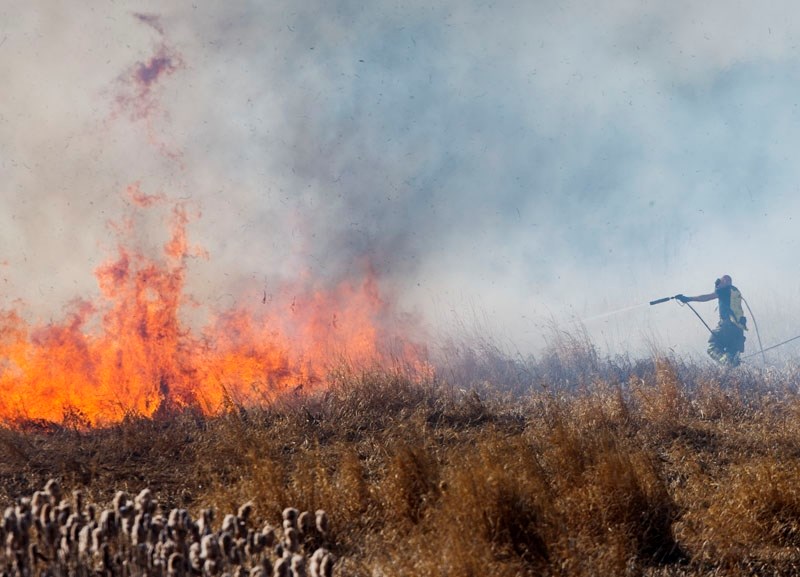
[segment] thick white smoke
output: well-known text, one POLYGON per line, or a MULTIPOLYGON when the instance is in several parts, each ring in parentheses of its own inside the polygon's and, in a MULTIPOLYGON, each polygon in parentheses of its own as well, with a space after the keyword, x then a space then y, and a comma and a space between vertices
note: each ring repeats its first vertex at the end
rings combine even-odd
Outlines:
MULTIPOLYGON (((757 313, 766 344, 791 336, 799 287, 795 268, 798 165, 792 156, 800 143, 797 98, 799 10, 791 1, 760 6, 722 2, 453 2, 223 2, 113 2, 82 9, 37 0, 0 6, 0 266, 4 308, 23 297, 36 315, 56 317, 68 299, 97 292, 92 272, 115 248, 108 224, 126 214, 127 187, 188 202, 203 215, 189 226, 192 241, 208 249, 211 259, 191 265, 189 290, 201 301, 222 302, 250 297, 303 270, 329 281, 359 274, 366 257, 405 310, 421 312, 434 326, 474 319, 523 350, 536 351, 549 327, 582 319, 599 344, 611 351, 644 350, 650 341, 685 352, 703 351, 706 331, 689 311, 670 304, 599 316, 662 296, 710 292, 715 277, 730 273, 757 313)), ((143 217, 143 242, 155 246, 166 233, 157 210, 143 217)), ((699 309, 713 322, 713 306, 699 309)))

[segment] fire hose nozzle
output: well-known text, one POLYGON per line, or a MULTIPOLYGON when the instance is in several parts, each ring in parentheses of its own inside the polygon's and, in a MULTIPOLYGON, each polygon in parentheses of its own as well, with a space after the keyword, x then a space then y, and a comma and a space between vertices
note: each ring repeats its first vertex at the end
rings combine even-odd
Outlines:
POLYGON ((654 305, 663 303, 673 299, 674 297, 665 297, 660 299, 654 300, 649 302, 650 305, 654 305))

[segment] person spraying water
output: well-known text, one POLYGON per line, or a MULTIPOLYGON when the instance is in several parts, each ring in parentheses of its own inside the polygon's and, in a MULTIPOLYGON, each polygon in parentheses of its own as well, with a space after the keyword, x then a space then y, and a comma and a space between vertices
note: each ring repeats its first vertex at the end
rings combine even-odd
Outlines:
POLYGON ((695 296, 676 295, 672 298, 683 303, 694 302, 705 302, 713 300, 719 300, 718 306, 720 318, 717 327, 711 330, 707 351, 712 358, 722 364, 730 366, 738 366, 740 362, 740 356, 743 352, 746 338, 743 332, 747 330, 747 321, 742 308, 742 296, 738 288, 734 287, 730 275, 724 275, 715 281, 715 290, 711 293, 695 296))

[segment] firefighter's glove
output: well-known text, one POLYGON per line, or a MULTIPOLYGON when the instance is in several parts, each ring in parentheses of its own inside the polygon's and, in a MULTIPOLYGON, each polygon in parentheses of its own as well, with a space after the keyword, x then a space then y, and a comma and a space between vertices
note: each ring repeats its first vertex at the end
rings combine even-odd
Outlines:
POLYGON ((673 297, 675 299, 681 302, 681 303, 685 303, 689 302, 689 298, 682 294, 678 294, 673 297))

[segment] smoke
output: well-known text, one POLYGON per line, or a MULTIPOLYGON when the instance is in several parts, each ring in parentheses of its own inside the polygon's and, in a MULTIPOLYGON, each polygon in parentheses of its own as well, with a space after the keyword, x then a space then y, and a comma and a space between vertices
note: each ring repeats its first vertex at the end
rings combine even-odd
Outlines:
MULTIPOLYGON (((40 0, 0 9, 0 170, 0 269, 5 307, 22 297, 38 314, 56 316, 69 298, 98 291, 91 273, 115 248, 108 223, 122 217, 133 202, 126 190, 135 183, 142 198, 159 195, 190 203, 202 215, 190 224, 189 235, 210 257, 189 267, 189 289, 199 301, 222 302, 262 294, 276 283, 306 274, 327 283, 360 275, 366 265, 378 272, 382 289, 435 327, 471 318, 524 351, 537 351, 552 323, 569 330, 572 321, 586 319, 586 329, 609 351, 643 350, 652 342, 684 352, 703 351, 706 331, 692 314, 673 305, 634 307, 660 296, 711 292, 714 278, 729 273, 757 313, 766 343, 794 335, 788 319, 797 314, 796 236, 798 119, 797 7, 786 1, 758 7, 715 0, 707 2, 453 2, 357 3, 348 1, 187 3, 117 2, 78 11, 40 0)), ((143 241, 156 243, 163 225, 157 212, 145 216, 143 241)), ((712 305, 699 309, 713 322, 712 305)))

